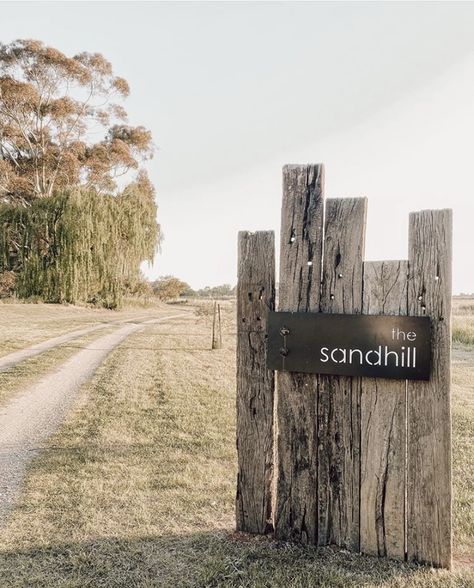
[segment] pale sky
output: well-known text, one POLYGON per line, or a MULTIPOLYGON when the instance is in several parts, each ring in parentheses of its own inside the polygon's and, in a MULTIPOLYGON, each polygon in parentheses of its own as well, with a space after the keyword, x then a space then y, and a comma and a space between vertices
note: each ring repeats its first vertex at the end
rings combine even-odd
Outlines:
POLYGON ((238 230, 272 229, 279 233, 281 194, 281 167, 286 163, 325 162, 327 197, 367 196, 369 200, 366 259, 399 259, 407 256, 408 213, 413 210, 451 207, 454 211, 454 292, 474 292, 474 3, 437 2, 372 3, 168 2, 0 2, 0 40, 5 43, 18 38, 37 38, 71 55, 81 51, 102 52, 112 63, 116 73, 130 81, 131 95, 125 104, 132 123, 150 127, 159 150, 148 168, 156 187, 160 221, 166 236, 153 268, 145 270, 150 277, 173 273, 196 287, 236 282, 236 246, 238 230))

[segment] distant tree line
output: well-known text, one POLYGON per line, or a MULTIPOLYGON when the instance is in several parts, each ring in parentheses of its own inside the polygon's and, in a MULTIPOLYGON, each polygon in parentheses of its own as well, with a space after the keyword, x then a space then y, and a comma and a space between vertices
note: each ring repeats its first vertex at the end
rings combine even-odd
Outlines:
POLYGON ((163 276, 154 281, 150 284, 154 294, 161 300, 166 301, 177 299, 180 297, 185 298, 206 298, 213 299, 230 298, 235 296, 235 288, 228 284, 224 284, 212 287, 206 286, 205 288, 197 290, 192 289, 187 283, 173 276, 163 276))
POLYGON ((207 286, 201 289, 195 290, 189 288, 183 292, 183 296, 192 297, 209 298, 214 299, 221 298, 234 297, 236 288, 235 286, 233 287, 229 284, 221 284, 223 285, 213 286, 214 287, 207 286))

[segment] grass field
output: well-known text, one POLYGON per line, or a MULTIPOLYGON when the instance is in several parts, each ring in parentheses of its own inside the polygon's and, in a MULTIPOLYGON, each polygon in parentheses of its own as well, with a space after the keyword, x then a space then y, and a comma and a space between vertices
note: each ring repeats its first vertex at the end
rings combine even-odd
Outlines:
POLYGON ((166 306, 159 303, 151 304, 144 308, 127 308, 117 311, 87 307, 55 305, 51 304, 13 304, 0 302, 0 322, 2 336, 0 340, 0 356, 62 334, 89 326, 107 322, 131 319, 141 316, 156 316, 157 311, 170 311, 166 306))
MULTIPOLYGON (((224 349, 210 352, 209 316, 202 312, 166 324, 151 326, 129 338, 112 353, 85 389, 75 411, 32 464, 21 500, 0 536, 0 587, 82 588, 111 587, 280 587, 291 588, 364 586, 369 587, 474 587, 474 573, 470 559, 474 550, 474 346, 465 335, 455 341, 453 371, 454 546, 455 560, 453 572, 400 564, 336 550, 303 548, 260 538, 237 535, 233 532, 236 465, 235 438, 235 331, 232 305, 226 307, 224 349)), ((454 332, 474 336, 474 302, 455 302, 454 332)))

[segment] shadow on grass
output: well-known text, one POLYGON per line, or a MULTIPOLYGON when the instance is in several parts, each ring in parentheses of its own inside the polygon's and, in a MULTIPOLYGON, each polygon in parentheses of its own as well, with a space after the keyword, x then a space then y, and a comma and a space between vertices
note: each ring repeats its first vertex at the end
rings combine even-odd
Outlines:
POLYGON ((329 548, 308 548, 275 542, 263 537, 253 538, 220 532, 211 532, 179 536, 141 537, 131 540, 115 538, 103 538, 93 541, 40 547, 30 550, 0 551, 0 583, 2 588, 57 587, 79 588, 92 587, 143 587, 276 588, 304 588, 309 587, 344 588, 350 586, 408 586, 425 587, 467 586, 466 580, 448 573, 339 551, 329 548))

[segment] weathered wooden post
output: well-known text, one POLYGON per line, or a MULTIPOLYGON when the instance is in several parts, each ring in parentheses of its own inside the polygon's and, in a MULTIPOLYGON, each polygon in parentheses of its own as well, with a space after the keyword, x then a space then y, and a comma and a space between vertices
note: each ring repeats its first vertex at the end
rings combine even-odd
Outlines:
MULTIPOLYGON (((317 531, 317 504, 316 500, 317 486, 317 380, 316 375, 277 371, 276 409, 277 429, 277 461, 276 500, 274 520, 276 538, 292 539, 307 543, 315 543, 317 531)), ((283 200, 281 222, 279 292, 279 311, 305 312, 319 312, 321 281, 321 261, 323 238, 324 200, 324 169, 322 165, 288 166, 283 168, 283 200)), ((282 343, 286 337, 282 333, 282 343)))
POLYGON ((238 476, 237 480, 236 511, 237 530, 254 533, 264 533, 272 529, 271 518, 273 460, 273 429, 274 373, 266 367, 267 320, 269 311, 275 310, 275 273, 274 232, 240 232, 238 244, 237 325, 237 422, 238 476))
MULTIPOLYGON (((404 560, 405 556, 406 510, 405 503, 406 481, 406 380, 383 380, 376 378, 363 378, 361 404, 361 462, 360 549, 364 553, 404 560)), ((407 304, 408 261, 403 261, 364 262, 364 274, 363 313, 369 315, 388 315, 403 316, 407 314, 407 304)))
MULTIPOLYGON (((318 413, 318 528, 318 545, 335 544, 355 550, 359 550, 360 448, 360 407, 361 379, 357 377, 347 377, 340 375, 319 376, 318 413)), ((362 268, 364 253, 367 202, 365 198, 328 199, 326 208, 322 281, 320 311, 326 314, 360 314, 362 310, 362 268)))
POLYGON ((408 313, 413 316, 429 316, 431 320, 431 339, 432 355, 430 380, 424 381, 408 381, 407 406, 408 461, 407 482, 407 555, 409 559, 447 568, 451 567, 451 409, 451 309, 452 287, 452 210, 426 210, 410 214, 409 225, 409 258, 408 313))
POLYGON ((212 347, 211 345, 212 350, 221 349, 222 347, 222 338, 221 323, 220 306, 214 300, 213 309, 212 337, 212 347))

